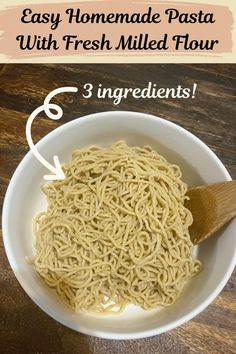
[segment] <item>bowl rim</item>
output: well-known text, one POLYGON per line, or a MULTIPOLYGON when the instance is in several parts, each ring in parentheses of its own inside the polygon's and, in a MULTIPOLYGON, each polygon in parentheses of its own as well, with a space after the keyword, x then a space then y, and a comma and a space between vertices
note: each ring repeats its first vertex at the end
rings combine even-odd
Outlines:
MULTIPOLYGON (((9 241, 10 239, 7 224, 8 226, 8 217, 10 210, 10 197, 16 181, 28 162, 33 156, 32 152, 29 150, 17 166, 11 178, 6 191, 3 204, 2 215, 2 226, 3 242, 6 254, 11 267, 18 281, 24 290, 34 303, 41 308, 41 310, 55 320, 68 327, 76 331, 86 334, 107 339, 116 339, 121 340, 145 338, 163 333, 173 329, 185 323, 193 318, 201 312, 216 298, 228 281, 234 269, 236 262, 236 248, 226 272, 216 288, 211 293, 203 302, 185 315, 163 326, 155 328, 132 333, 127 333, 124 331, 120 331, 115 333, 98 330, 94 331, 79 325, 77 329, 67 321, 63 321, 54 311, 45 308, 44 304, 37 298, 33 297, 29 290, 27 283, 24 278, 20 273, 15 271, 15 262, 9 241)), ((171 127, 180 132, 190 137, 193 141, 201 146, 205 151, 217 164, 223 173, 226 181, 228 181, 232 179, 226 168, 214 152, 200 139, 186 129, 175 123, 166 119, 151 114, 132 111, 122 111, 109 111, 94 113, 77 118, 74 119, 56 128, 45 136, 35 145, 39 148, 48 142, 52 138, 69 126, 73 127, 79 124, 93 120, 103 119, 107 116, 126 115, 133 116, 135 119, 144 118, 154 122, 159 121, 159 123, 167 127, 171 127)))

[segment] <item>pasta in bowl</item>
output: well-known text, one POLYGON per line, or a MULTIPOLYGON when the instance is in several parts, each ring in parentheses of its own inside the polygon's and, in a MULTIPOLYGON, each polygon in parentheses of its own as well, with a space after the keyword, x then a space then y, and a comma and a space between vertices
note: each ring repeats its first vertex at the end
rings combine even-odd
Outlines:
POLYGON ((4 203, 3 214, 3 237, 8 258, 18 280, 33 301, 52 317, 67 326, 81 332, 105 338, 122 339, 145 337, 165 332, 187 321, 204 309, 217 295, 226 283, 235 265, 235 220, 216 236, 193 248, 189 240, 188 227, 192 221, 191 215, 183 205, 187 187, 229 180, 230 176, 220 161, 206 145, 186 130, 166 120, 145 114, 133 112, 105 112, 77 119, 59 127, 36 144, 40 153, 48 159, 57 154, 62 162, 66 180, 43 184, 44 196, 40 188, 45 170, 35 159, 31 153, 27 154, 18 167, 10 183, 4 203), (105 161, 100 165, 93 164, 99 154, 105 161), (119 315, 104 316, 104 312, 118 311, 119 315), (109 163, 108 151, 112 153, 113 167, 109 163), (37 214, 34 233, 32 229, 32 221, 37 214), (26 260, 26 256, 33 257, 30 265, 26 260))
POLYGON ((72 161, 63 167, 66 179, 45 184, 43 190, 47 197, 48 208, 35 219, 36 251, 34 262, 37 271, 49 286, 55 288, 61 299, 71 308, 101 313, 120 313, 129 303, 138 305, 145 309, 149 309, 172 304, 178 296, 187 280, 199 272, 200 262, 194 259, 191 252, 192 245, 187 227, 192 224, 192 216, 189 210, 184 207, 184 203, 187 186, 181 179, 180 167, 169 163, 149 146, 139 147, 130 147, 123 141, 119 141, 106 148, 94 146, 74 151, 72 161))

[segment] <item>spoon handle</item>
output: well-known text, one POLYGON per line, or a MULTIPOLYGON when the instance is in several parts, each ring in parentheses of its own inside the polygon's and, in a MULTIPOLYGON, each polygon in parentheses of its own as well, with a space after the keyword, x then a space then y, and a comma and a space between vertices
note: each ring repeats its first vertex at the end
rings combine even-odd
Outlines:
POLYGON ((217 183, 209 186, 208 190, 214 200, 217 207, 217 212, 218 216, 223 217, 224 215, 224 217, 232 215, 232 216, 236 215, 236 180, 232 180, 234 181, 230 181, 221 183, 217 183))
POLYGON ((236 214, 236 180, 193 188, 188 190, 187 195, 191 200, 186 201, 186 207, 192 212, 193 218, 193 223, 189 228, 191 240, 195 245, 201 242, 223 226, 226 222, 230 221, 236 214))

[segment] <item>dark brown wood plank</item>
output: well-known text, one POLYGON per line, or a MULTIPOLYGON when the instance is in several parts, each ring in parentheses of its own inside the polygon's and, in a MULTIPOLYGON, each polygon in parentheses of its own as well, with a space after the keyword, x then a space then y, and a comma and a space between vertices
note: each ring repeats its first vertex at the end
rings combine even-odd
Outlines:
MULTIPOLYGON (((100 100, 95 97, 91 100, 82 99, 81 95, 69 94, 59 96, 54 100, 64 106, 64 115, 61 121, 52 121, 42 116, 35 120, 33 128, 33 137, 36 142, 50 131, 63 123, 87 114, 109 110, 127 110, 144 112, 154 114, 179 124, 192 132, 206 143, 220 158, 228 169, 234 179, 236 179, 236 111, 235 103, 236 89, 236 65, 211 65, 207 64, 191 65, 155 65, 107 65, 103 64, 89 65, 66 65, 52 64, 44 65, 30 64, 12 65, 0 65, 0 203, 1 207, 8 183, 17 165, 28 150, 25 135, 25 125, 29 114, 42 103, 48 92, 60 86, 77 86, 80 91, 86 82, 92 82, 96 87, 100 82, 105 87, 137 87, 144 88, 150 80, 161 87, 190 86, 196 82, 198 86, 195 100, 161 99, 146 100, 129 98, 116 107, 109 99, 100 100)), ((223 353, 235 353, 236 343, 234 339, 236 328, 236 272, 231 278, 220 295, 206 310, 189 322, 170 332, 155 337, 132 341, 111 341, 82 335, 64 327, 49 317, 38 308, 23 291, 12 272, 6 257, 2 241, 0 241, 0 346, 3 353, 19 353, 26 354, 39 353, 120 354, 143 353, 148 354, 223 353)))

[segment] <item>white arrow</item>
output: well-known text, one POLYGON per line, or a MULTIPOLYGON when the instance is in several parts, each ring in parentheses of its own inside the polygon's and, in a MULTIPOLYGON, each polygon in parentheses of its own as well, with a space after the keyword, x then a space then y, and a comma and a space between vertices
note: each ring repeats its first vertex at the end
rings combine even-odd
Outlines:
POLYGON ((61 118, 63 114, 62 108, 55 104, 50 103, 50 100, 56 95, 60 93, 67 92, 77 92, 79 88, 73 87, 61 87, 50 92, 46 97, 44 101, 44 104, 34 110, 29 117, 26 126, 26 138, 29 146, 31 150, 34 155, 46 168, 50 170, 53 174, 48 175, 44 175, 44 180, 62 180, 66 178, 60 164, 58 156, 56 155, 53 156, 54 165, 52 165, 39 153, 34 144, 31 135, 31 128, 34 118, 40 113, 44 111, 50 119, 57 120, 61 118), (51 110, 52 109, 57 112, 52 114, 51 110))

